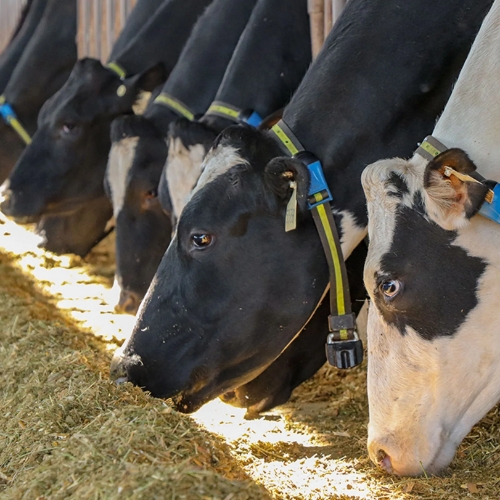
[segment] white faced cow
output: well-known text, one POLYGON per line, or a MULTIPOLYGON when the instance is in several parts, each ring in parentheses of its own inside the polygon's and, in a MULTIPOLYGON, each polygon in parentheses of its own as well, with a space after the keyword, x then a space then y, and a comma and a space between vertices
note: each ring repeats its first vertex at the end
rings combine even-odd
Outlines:
POLYGON ((401 475, 414 475, 439 472, 451 462, 457 447, 470 430, 500 398, 500 226, 482 215, 484 209, 493 207, 490 201, 495 182, 485 182, 483 178, 500 182, 500 94, 497 89, 500 78, 500 1, 496 0, 479 33, 445 110, 432 135, 449 149, 436 156, 443 148, 431 138, 422 145, 433 154, 418 150, 410 160, 394 159, 378 161, 365 169, 362 180, 368 203, 370 247, 365 269, 365 284, 371 297, 368 325, 369 362, 368 371, 368 391, 370 407, 368 446, 371 459, 390 472, 401 475))

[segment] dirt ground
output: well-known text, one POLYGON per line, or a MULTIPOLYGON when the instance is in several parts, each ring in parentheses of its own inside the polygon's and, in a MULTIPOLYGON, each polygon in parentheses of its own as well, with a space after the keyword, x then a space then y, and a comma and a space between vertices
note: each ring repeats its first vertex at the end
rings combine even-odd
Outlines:
POLYGON ((289 403, 250 421, 243 419, 244 411, 214 400, 190 417, 173 411, 164 401, 155 399, 128 384, 118 387, 109 381, 109 360, 133 325, 133 318, 114 314, 112 240, 105 241, 85 259, 49 254, 38 249, 34 235, 4 219, 0 219, 0 499, 219 499, 223 500, 266 499, 454 499, 463 498, 500 499, 500 417, 497 406, 477 425, 462 444, 450 468, 443 477, 393 478, 375 469, 366 456, 367 399, 364 367, 344 373, 325 366, 315 377, 298 388, 289 403))

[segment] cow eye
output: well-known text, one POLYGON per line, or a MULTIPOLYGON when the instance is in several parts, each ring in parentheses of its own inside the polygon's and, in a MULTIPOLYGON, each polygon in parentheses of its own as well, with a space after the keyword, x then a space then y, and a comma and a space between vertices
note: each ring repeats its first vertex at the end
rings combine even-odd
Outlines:
POLYGON ((211 244, 213 240, 213 236, 209 234, 205 233, 200 233, 202 234, 192 234, 191 238, 193 245, 196 249, 204 249, 211 245, 211 244))
POLYGON ((158 193, 157 189, 150 189, 146 194, 146 198, 148 199, 152 199, 157 198, 158 194, 158 193))
POLYGON ((391 300, 398 295, 402 288, 402 283, 398 280, 387 280, 382 282, 379 287, 381 291, 387 300, 391 300))
POLYGON ((68 123, 64 123, 62 127, 62 131, 66 134, 70 134, 74 132, 76 128, 76 124, 66 122, 68 123))

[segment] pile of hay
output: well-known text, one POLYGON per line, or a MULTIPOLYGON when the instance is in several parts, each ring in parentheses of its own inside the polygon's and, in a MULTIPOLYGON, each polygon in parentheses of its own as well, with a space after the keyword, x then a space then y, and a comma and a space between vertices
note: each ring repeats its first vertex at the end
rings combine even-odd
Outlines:
POLYGON ((192 416, 178 414, 163 401, 154 399, 129 384, 118 387, 108 381, 110 357, 127 327, 113 312, 106 294, 112 282, 112 259, 100 248, 88 260, 70 259, 40 252, 31 242, 23 246, 17 229, 5 222, 0 224, 0 499, 77 499, 149 498, 242 500, 267 498, 307 500, 356 498, 449 500, 463 498, 500 499, 500 416, 496 407, 468 436, 446 476, 413 479, 389 477, 374 467, 366 456, 367 400, 364 367, 341 373, 327 366, 297 390, 291 402, 252 421, 243 420, 244 410, 230 407, 216 400, 192 416))

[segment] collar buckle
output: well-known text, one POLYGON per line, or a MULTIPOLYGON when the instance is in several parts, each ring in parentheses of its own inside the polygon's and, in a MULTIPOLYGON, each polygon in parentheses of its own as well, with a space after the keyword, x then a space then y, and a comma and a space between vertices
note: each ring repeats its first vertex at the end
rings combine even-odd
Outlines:
POLYGON ((363 359, 363 347, 362 342, 355 330, 352 332, 354 339, 342 341, 334 339, 334 334, 332 333, 328 335, 325 348, 326 350, 326 356, 329 363, 339 369, 347 369, 352 368, 362 363, 363 359))

